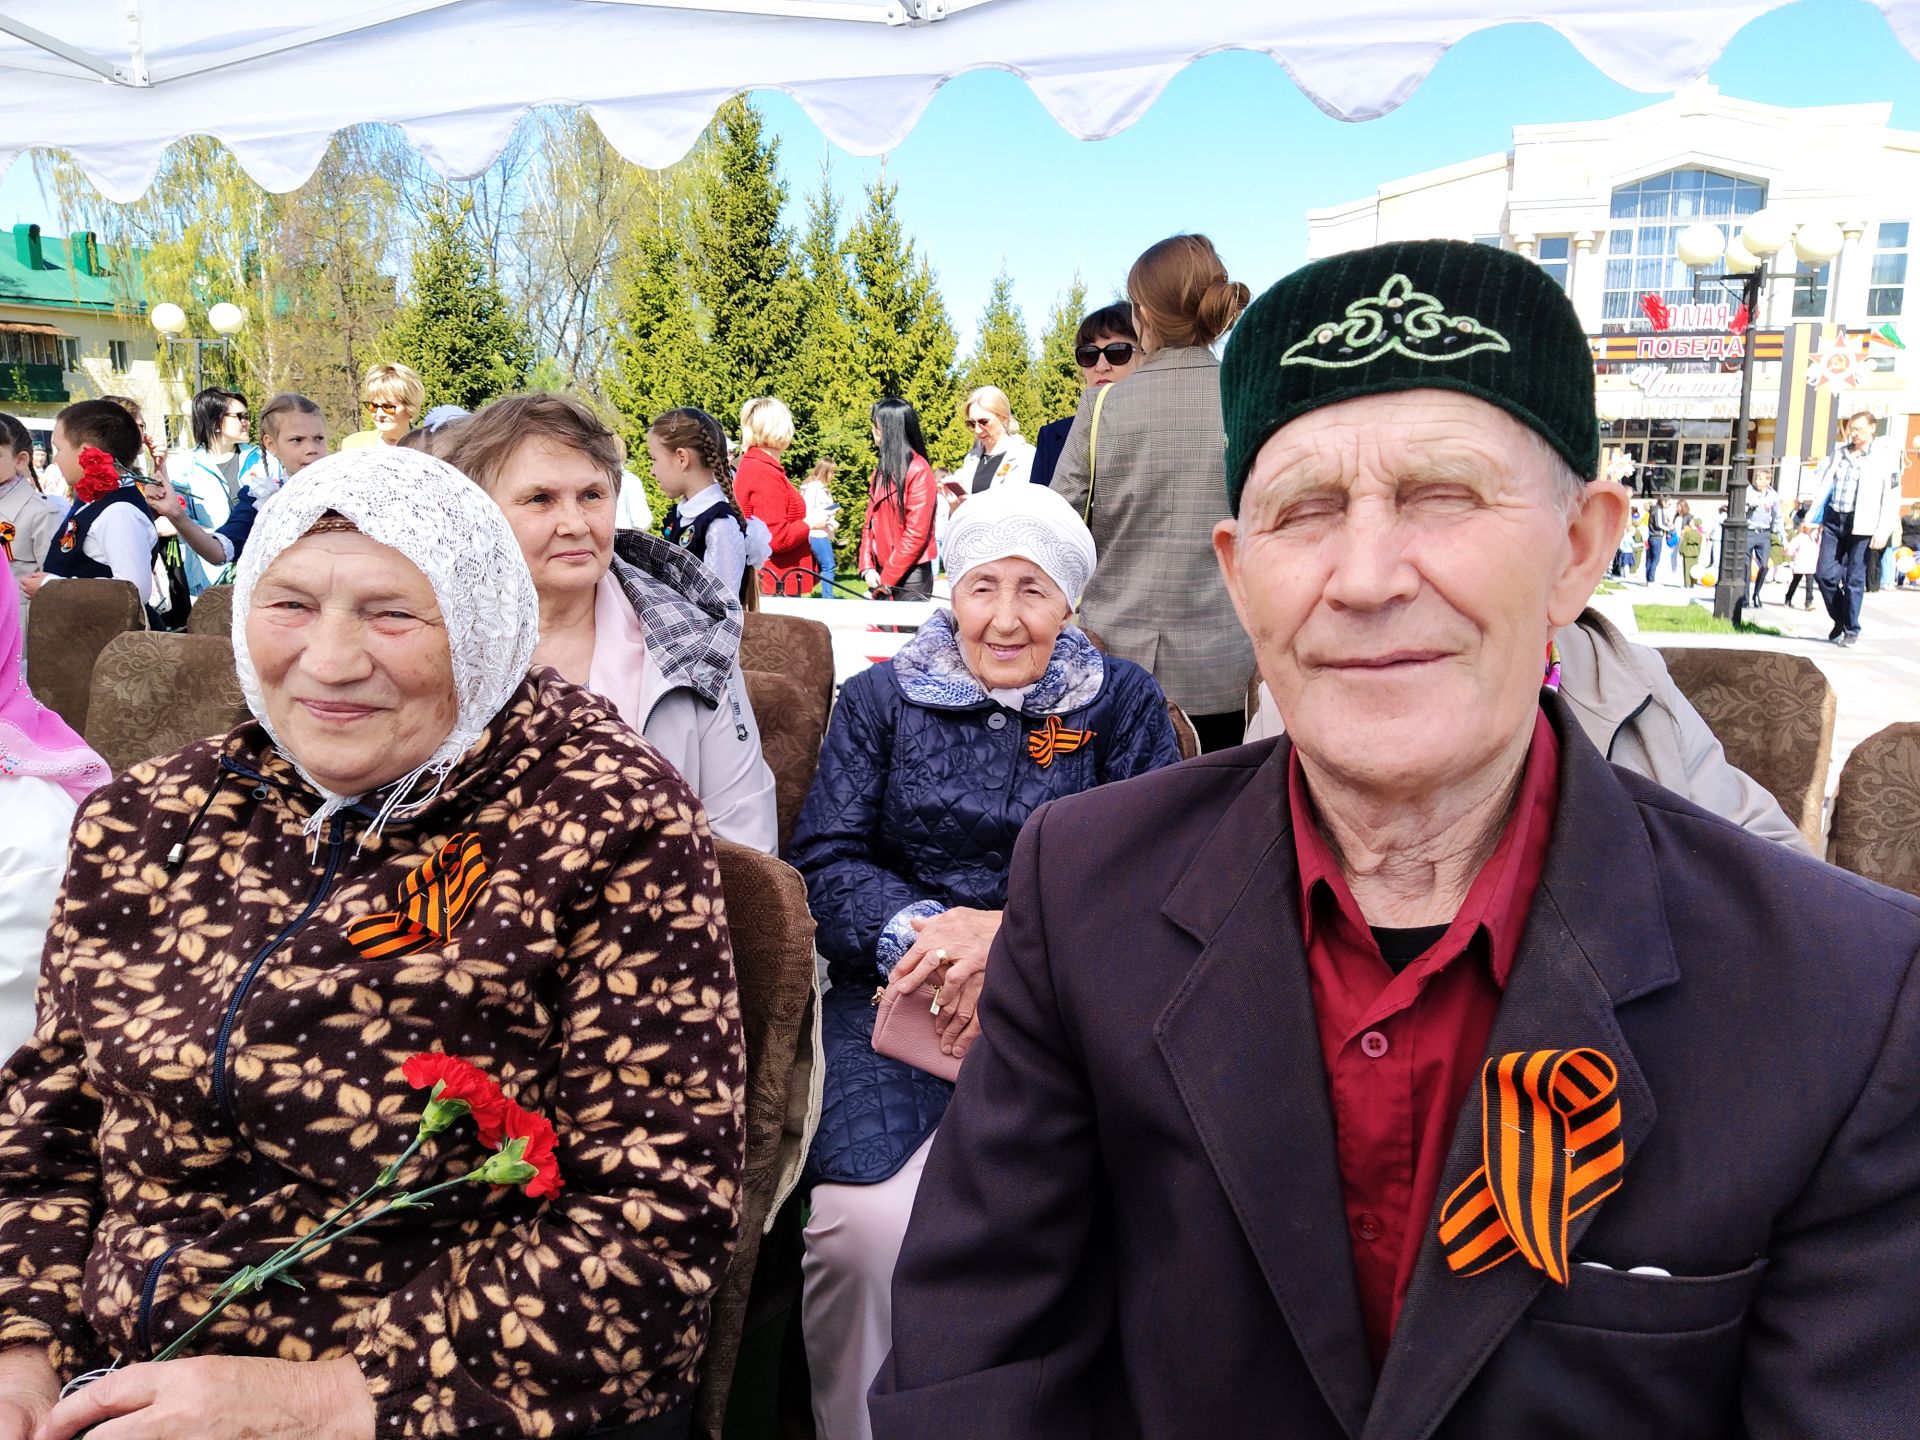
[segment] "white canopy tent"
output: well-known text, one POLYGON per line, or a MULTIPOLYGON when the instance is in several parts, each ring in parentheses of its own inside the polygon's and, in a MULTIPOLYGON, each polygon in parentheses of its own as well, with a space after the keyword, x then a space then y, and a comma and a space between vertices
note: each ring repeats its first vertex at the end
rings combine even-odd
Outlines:
MULTIPOLYGON (((1519 20, 1550 24, 1611 78, 1645 92, 1668 92, 1705 71, 1743 25, 1787 0, 1341 0, 1329 5, 1273 0, 271 0, 0 0, 0 168, 35 146, 67 150, 107 198, 131 200, 150 183, 164 149, 181 136, 216 135, 264 187, 291 190, 311 175, 335 130, 370 120, 398 124, 441 174, 462 179, 484 171, 530 106, 584 105, 622 155, 653 168, 682 157, 723 99, 746 89, 789 92, 834 142, 853 153, 876 153, 900 142, 940 85, 966 71, 993 66, 1019 74, 1063 127, 1080 138, 1108 137, 1137 120, 1176 73, 1202 55, 1234 48, 1269 53, 1326 112, 1349 121, 1377 117, 1405 101, 1448 47, 1476 30, 1519 20)), ((1874 0, 1909 53, 1920 56, 1920 0, 1874 0)))

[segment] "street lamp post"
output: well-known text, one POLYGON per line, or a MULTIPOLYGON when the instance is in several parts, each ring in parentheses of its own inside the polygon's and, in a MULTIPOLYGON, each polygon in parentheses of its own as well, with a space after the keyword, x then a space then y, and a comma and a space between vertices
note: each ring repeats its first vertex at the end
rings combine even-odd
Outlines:
POLYGON ((193 347, 194 393, 198 394, 203 387, 203 356, 208 348, 217 348, 229 356, 232 337, 245 326, 246 315, 240 307, 226 302, 217 303, 208 310, 208 322, 217 333, 217 338, 186 337, 187 315, 179 305, 164 301, 152 309, 150 321, 161 334, 169 362, 177 345, 193 347))
POLYGON ((1774 277, 1768 273, 1772 257, 1791 242, 1796 258, 1815 267, 1835 258, 1845 241, 1838 227, 1829 221, 1813 221, 1794 229, 1774 213, 1762 210, 1749 217, 1742 231, 1730 243, 1718 225, 1703 221, 1687 227, 1677 239, 1676 254, 1699 278, 1737 287, 1748 320, 1743 346, 1733 467, 1729 480, 1714 603, 1714 616, 1732 622, 1743 611, 1748 587, 1748 552, 1746 494, 1753 453, 1752 394, 1755 343, 1765 285, 1774 277), (1702 274, 1718 263, 1727 273, 1702 274))

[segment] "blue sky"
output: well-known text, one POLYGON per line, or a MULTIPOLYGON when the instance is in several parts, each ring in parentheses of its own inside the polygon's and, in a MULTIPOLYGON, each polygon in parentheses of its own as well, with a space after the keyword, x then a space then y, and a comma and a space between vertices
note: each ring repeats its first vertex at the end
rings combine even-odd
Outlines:
MULTIPOLYGON (((1030 325, 1037 332, 1050 305, 1078 270, 1096 302, 1112 296, 1136 253, 1165 234, 1196 229, 1212 236, 1234 274, 1258 291, 1303 260, 1306 209, 1358 198, 1386 180, 1509 147, 1514 124, 1601 118, 1644 106, 1660 98, 1609 81, 1550 28, 1520 24, 1474 35, 1448 53, 1406 105, 1382 119, 1349 125, 1326 116, 1265 56, 1229 53, 1208 57, 1185 70, 1136 126, 1107 141, 1077 142, 1058 126, 1016 77, 998 71, 971 72, 941 89, 906 142, 884 159, 905 225, 931 260, 965 343, 996 272, 1006 264, 1030 325)), ((1708 77, 1727 94, 1788 105, 1893 100, 1895 125, 1920 130, 1920 64, 1899 45, 1879 11, 1865 0, 1796 0, 1742 30, 1708 77)), ((848 218, 858 211, 861 188, 883 162, 836 150, 789 97, 771 92, 755 96, 780 139, 794 216, 828 160, 848 218)), ((0 184, 0 217, 52 221, 24 160, 0 184)))

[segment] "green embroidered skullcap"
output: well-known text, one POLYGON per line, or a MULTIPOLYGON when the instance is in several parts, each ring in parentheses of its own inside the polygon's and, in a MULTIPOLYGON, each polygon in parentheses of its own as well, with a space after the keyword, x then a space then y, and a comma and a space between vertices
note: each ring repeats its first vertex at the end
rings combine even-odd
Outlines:
POLYGON ((1233 332, 1220 372, 1228 502, 1237 516, 1247 471, 1260 447, 1279 427, 1317 408, 1365 395, 1430 388, 1457 391, 1497 406, 1542 436, 1583 479, 1596 475, 1599 444, 1591 347, 1577 314, 1562 288, 1529 258, 1484 245, 1453 241, 1408 241, 1336 255, 1309 264, 1275 284, 1248 308, 1233 332))

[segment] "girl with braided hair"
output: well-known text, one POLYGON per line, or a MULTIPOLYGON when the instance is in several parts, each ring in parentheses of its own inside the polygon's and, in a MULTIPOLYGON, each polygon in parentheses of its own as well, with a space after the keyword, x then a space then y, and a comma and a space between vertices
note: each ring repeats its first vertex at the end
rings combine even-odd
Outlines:
POLYGON ((720 576, 729 593, 737 595, 744 609, 757 609, 760 590, 758 567, 771 554, 771 538, 764 521, 744 519, 733 497, 727 439, 718 421, 704 410, 688 407, 666 412, 654 420, 645 437, 656 481, 674 502, 664 522, 665 538, 687 549, 720 576))

